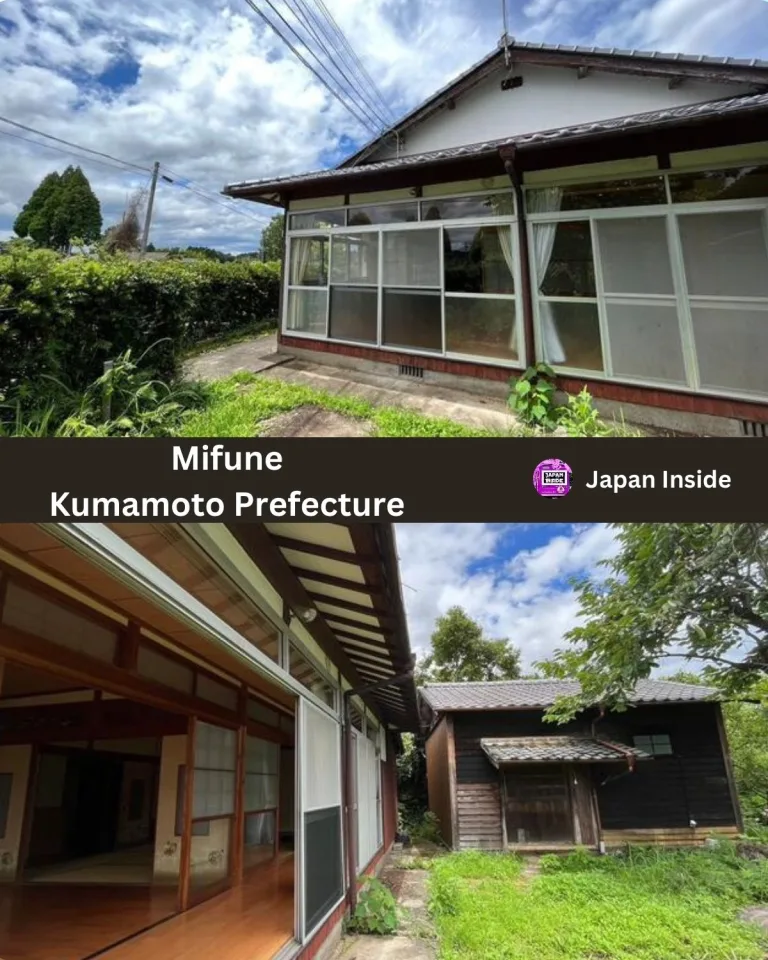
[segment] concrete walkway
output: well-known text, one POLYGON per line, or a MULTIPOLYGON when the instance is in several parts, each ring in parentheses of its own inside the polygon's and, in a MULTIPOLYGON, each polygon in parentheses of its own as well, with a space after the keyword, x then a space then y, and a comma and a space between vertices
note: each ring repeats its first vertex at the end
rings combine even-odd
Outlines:
POLYGON ((437 955, 435 933, 427 909, 428 894, 427 887, 428 870, 419 869, 403 869, 398 864, 405 859, 400 845, 395 845, 380 874, 381 881, 390 888, 396 899, 401 919, 397 935, 385 937, 349 935, 342 940, 334 956, 334 960, 433 960, 437 955))
POLYGON ((394 376, 385 376, 291 358, 276 353, 276 337, 272 335, 218 349, 191 359, 184 367, 186 378, 207 381, 221 379, 240 371, 251 371, 290 383, 314 388, 334 395, 354 397, 365 400, 376 406, 386 406, 408 409, 425 416, 447 419, 474 429, 506 433, 514 431, 519 423, 509 411, 503 399, 497 396, 485 396, 423 382, 411 381, 394 376))

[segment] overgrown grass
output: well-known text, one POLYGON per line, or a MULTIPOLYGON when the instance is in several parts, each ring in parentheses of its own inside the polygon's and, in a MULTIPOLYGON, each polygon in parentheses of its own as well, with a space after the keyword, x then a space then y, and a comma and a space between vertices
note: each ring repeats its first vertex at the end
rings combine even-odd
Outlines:
POLYGON ((204 409, 192 415, 185 424, 181 435, 185 437, 233 437, 246 438, 258 436, 260 424, 274 416, 312 405, 373 424, 375 433, 378 437, 490 437, 504 435, 493 431, 473 429, 446 419, 426 417, 404 409, 376 406, 362 399, 336 396, 319 390, 247 373, 238 373, 211 386, 208 403, 204 409))
POLYGON ((685 851, 634 851, 625 857, 596 857, 578 853, 562 860, 543 858, 542 873, 526 882, 521 879, 522 862, 514 857, 477 853, 455 854, 434 861, 430 878, 430 905, 440 939, 442 960, 680 960, 759 960, 764 957, 768 940, 763 931, 738 919, 739 910, 748 904, 768 901, 768 862, 750 862, 739 858, 733 846, 724 844, 713 850, 685 851))

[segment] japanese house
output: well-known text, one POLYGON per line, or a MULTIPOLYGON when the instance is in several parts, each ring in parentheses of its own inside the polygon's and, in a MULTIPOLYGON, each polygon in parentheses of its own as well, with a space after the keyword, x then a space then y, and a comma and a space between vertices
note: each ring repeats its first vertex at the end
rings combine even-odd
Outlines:
POLYGON ((577 845, 599 849, 628 843, 697 844, 714 835, 737 835, 741 829, 740 809, 734 787, 720 705, 710 688, 656 680, 640 681, 625 712, 602 713, 597 707, 583 712, 573 721, 561 727, 544 721, 544 712, 558 697, 579 691, 574 681, 524 681, 430 684, 418 692, 429 731, 426 746, 429 809, 438 817, 444 841, 451 848, 555 850, 577 845))
POLYGON ((505 394, 509 379, 536 361, 550 364, 570 394, 587 386, 602 411, 640 423, 709 434, 765 436, 768 426, 768 202, 768 62, 611 49, 551 46, 510 40, 334 169, 229 185, 224 193, 287 210, 287 227, 280 350, 306 359, 430 380, 505 394))
POLYGON ((180 957, 190 960, 266 960, 324 955, 333 947, 346 911, 356 903, 359 876, 374 872, 397 831, 395 757, 401 734, 419 723, 392 527, 385 524, 0 524, 0 956, 5 960, 129 960, 180 957))

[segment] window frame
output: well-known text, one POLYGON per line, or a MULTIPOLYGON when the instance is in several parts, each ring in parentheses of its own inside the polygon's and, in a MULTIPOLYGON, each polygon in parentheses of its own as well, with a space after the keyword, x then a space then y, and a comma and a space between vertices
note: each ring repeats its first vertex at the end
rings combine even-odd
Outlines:
MULTIPOLYGON (((282 334, 286 336, 360 348, 366 348, 400 354, 478 362, 513 370, 524 369, 528 361, 522 328, 523 318, 516 308, 518 359, 513 361, 446 350, 445 296, 518 301, 522 283, 519 247, 517 199, 511 187, 454 192, 426 198, 414 198, 418 204, 419 220, 415 222, 334 227, 323 230, 288 230, 287 263, 284 271, 284 303, 280 326, 282 334), (378 251, 378 283, 370 286, 377 291, 378 305, 376 342, 330 338, 331 279, 334 236, 352 233, 370 232, 379 234, 378 251), (506 226, 510 229, 514 263, 513 278, 515 294, 467 294, 445 293, 445 230, 485 226, 506 226), (413 347, 389 345, 383 342, 383 322, 384 292, 388 290, 415 290, 437 294, 440 298, 441 334, 441 350, 429 350, 413 347), (440 286, 431 287, 404 285, 385 285, 383 273, 384 255, 384 234, 392 231, 425 230, 438 230, 440 286), (320 235, 329 236, 328 287, 297 287, 289 283, 293 240, 320 235), (486 217, 477 216, 465 219, 422 220, 422 203, 431 200, 436 201, 490 196, 495 194, 512 195, 512 214, 486 217), (295 289, 327 290, 325 334, 309 333, 287 329, 289 292, 295 289)), ((376 206, 404 203, 408 198, 376 202, 376 206)), ((343 208, 348 211, 373 204, 357 203, 343 208)), ((294 211, 303 214, 330 212, 326 209, 294 211)))
MULTIPOLYGON (((543 357, 543 341, 540 302, 545 301, 588 302, 597 303, 604 370, 598 371, 564 365, 552 365, 558 375, 669 390, 682 393, 710 395, 753 402, 768 399, 768 388, 764 394, 701 385, 691 309, 696 305, 741 303, 768 307, 768 297, 717 297, 694 295, 688 293, 678 218, 682 216, 734 212, 757 212, 762 214, 763 236, 768 260, 768 197, 745 199, 687 202, 671 201, 669 177, 688 172, 714 172, 739 166, 761 166, 759 163, 740 164, 732 162, 724 164, 674 168, 667 171, 648 171, 631 179, 654 178, 663 175, 667 199, 666 205, 656 204, 526 214, 526 226, 529 248, 533 249, 535 224, 551 222, 590 221, 597 297, 593 298, 540 297, 534 263, 530 264, 533 302, 535 357, 543 357), (614 375, 606 310, 607 303, 616 301, 633 302, 642 305, 675 304, 677 311, 686 383, 675 383, 659 378, 614 375), (663 217, 666 221, 674 295, 636 294, 605 294, 598 226, 600 220, 646 218, 663 217)), ((579 183, 627 179, 627 175, 612 177, 595 175, 578 178, 579 183)), ((552 184, 535 183, 525 187, 525 191, 552 184)))
POLYGON ((665 732, 656 732, 652 733, 643 733, 633 734, 632 739, 634 748, 642 751, 655 758, 662 757, 672 757, 676 755, 671 735, 665 732), (669 747, 668 751, 657 752, 655 748, 659 745, 655 741, 665 739, 669 747), (651 741, 645 747, 637 743, 638 739, 645 741, 651 741))

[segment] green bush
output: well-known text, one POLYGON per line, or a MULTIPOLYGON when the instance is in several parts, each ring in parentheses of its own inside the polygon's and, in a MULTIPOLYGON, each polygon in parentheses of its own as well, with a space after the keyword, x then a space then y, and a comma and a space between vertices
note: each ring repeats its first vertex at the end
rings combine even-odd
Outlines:
POLYGON ((411 822, 408 827, 408 834, 413 842, 423 842, 437 844, 443 843, 439 818, 432 811, 426 811, 421 817, 411 822))
POLYGON ((44 373, 64 380, 75 388, 83 388, 102 374, 104 361, 113 359, 130 349, 139 355, 155 344, 151 357, 153 372, 163 379, 173 380, 185 348, 202 340, 229 333, 278 315, 279 265, 245 261, 224 264, 199 260, 192 262, 138 262, 119 256, 95 260, 82 257, 61 258, 47 250, 33 251, 14 245, 8 254, 0 256, 0 393, 5 393, 15 383, 32 383, 44 373))
POLYGON ((178 432, 191 412, 205 403, 209 389, 201 384, 184 384, 172 386, 154 378, 148 371, 132 360, 128 351, 115 361, 113 367, 80 392, 44 374, 33 385, 23 384, 12 388, 10 395, 0 406, 0 437, 111 437, 172 436, 178 432))
POLYGON ((396 901, 391 891, 376 878, 366 878, 360 892, 356 909, 348 921, 347 931, 360 934, 391 935, 397 930, 398 922, 396 901))

